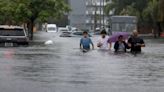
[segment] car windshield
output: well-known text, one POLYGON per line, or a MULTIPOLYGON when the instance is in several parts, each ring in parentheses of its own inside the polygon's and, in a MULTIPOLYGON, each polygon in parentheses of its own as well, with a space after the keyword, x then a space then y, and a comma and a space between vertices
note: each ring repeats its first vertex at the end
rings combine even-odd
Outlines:
POLYGON ((72 34, 69 32, 63 32, 63 34, 72 34))
POLYGON ((60 29, 61 32, 67 32, 69 30, 65 29, 60 29))
POLYGON ((24 29, 8 29, 0 28, 0 36, 25 36, 25 34, 23 30, 24 29))
POLYGON ((51 31, 55 31, 57 29, 53 27, 48 27, 48 30, 51 31))

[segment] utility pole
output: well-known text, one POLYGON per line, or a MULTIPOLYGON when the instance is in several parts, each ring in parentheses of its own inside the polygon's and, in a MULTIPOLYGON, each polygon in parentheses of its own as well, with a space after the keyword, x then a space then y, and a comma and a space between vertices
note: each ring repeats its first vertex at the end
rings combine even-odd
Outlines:
POLYGON ((100 29, 102 25, 102 0, 98 0, 101 2, 99 2, 100 6, 99 4, 100 13, 99 15, 100 25, 100 29))
POLYGON ((104 10, 105 6, 105 0, 103 0, 103 8, 102 6, 103 10, 103 27, 105 27, 105 14, 104 10))
POLYGON ((90 8, 89 11, 91 14, 90 14, 90 23, 91 23, 91 29, 93 29, 94 32, 96 31, 96 28, 97 28, 97 6, 96 6, 97 4, 96 3, 95 0, 89 0, 90 8), (91 11, 91 12, 90 11, 91 11))
POLYGON ((96 31, 97 25, 97 6, 96 2, 93 3, 95 4, 94 7, 95 8, 94 15, 94 31, 96 31))

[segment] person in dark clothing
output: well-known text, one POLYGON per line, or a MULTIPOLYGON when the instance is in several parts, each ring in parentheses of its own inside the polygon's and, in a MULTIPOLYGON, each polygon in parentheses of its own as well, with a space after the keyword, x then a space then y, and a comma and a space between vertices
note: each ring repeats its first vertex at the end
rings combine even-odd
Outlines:
POLYGON ((115 52, 126 52, 126 49, 128 49, 128 45, 127 44, 124 40, 122 35, 121 34, 118 38, 118 40, 114 45, 115 52))
POLYGON ((134 53, 141 53, 142 50, 140 49, 143 47, 145 47, 145 44, 143 39, 139 37, 138 36, 138 32, 136 31, 134 31, 132 36, 128 39, 128 45, 131 49, 131 52, 134 53))

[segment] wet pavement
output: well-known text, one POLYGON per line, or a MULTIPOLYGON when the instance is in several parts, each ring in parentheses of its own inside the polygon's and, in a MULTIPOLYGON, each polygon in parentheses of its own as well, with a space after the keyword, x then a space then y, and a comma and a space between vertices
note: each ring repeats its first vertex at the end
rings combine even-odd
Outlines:
MULTIPOLYGON (((143 49, 143 53, 139 55, 135 56, 128 53, 126 54, 115 55, 112 51, 103 51, 96 49, 87 53, 80 52, 79 47, 79 41, 80 37, 66 38, 60 38, 56 34, 41 32, 35 33, 35 41, 28 47, 18 47, 0 48, 0 88, 1 92, 163 92, 164 88, 164 41, 146 40, 147 47, 143 49), (53 45, 44 45, 45 40, 51 40, 55 41, 53 45)), ((97 37, 93 37, 95 44, 97 37)))

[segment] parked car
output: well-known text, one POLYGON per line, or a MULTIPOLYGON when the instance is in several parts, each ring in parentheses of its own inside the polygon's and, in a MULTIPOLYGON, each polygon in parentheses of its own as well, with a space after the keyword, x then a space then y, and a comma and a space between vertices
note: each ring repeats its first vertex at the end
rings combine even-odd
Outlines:
POLYGON ((100 35, 101 33, 101 31, 98 31, 94 32, 94 35, 100 35))
POLYGON ((8 46, 6 47, 11 46, 26 45, 30 44, 29 43, 29 40, 25 30, 23 27, 15 26, 7 26, 3 25, 5 26, 0 26, 0 46, 8 46))
POLYGON ((71 32, 72 31, 73 32, 77 32, 79 30, 76 28, 72 28, 71 32))
POLYGON ((62 32, 60 36, 61 37, 72 37, 72 33, 67 31, 63 32, 62 32))
POLYGON ((69 30, 67 28, 63 27, 60 27, 58 28, 59 32, 68 32, 69 30))
POLYGON ((57 27, 57 25, 55 24, 47 24, 46 28, 46 32, 58 32, 57 27))
MULTIPOLYGON (((83 31, 76 31, 78 32, 73 32, 73 35, 76 36, 83 36, 83 31)), ((89 37, 92 37, 90 33, 88 33, 89 37)))

